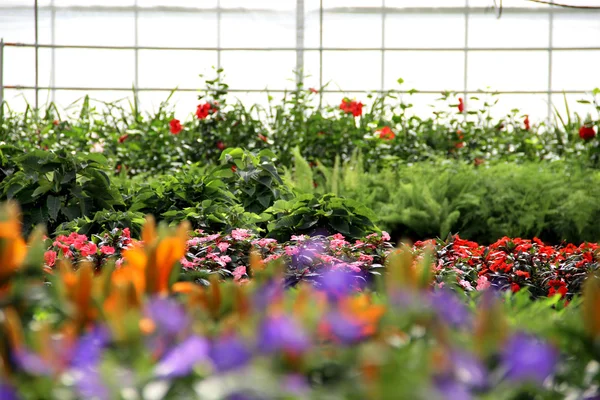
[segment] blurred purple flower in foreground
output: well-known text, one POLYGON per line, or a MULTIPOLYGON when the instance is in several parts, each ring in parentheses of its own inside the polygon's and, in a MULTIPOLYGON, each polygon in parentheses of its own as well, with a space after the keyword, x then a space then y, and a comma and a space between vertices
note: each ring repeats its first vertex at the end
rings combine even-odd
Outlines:
POLYGON ((337 299, 344 297, 356 290, 357 284, 357 275, 341 270, 332 270, 322 275, 323 276, 319 280, 320 285, 317 287, 327 293, 330 298, 337 299))
POLYGON ((174 335, 180 332, 186 328, 188 324, 188 318, 182 305, 174 299, 170 298, 160 298, 156 297, 149 300, 146 306, 145 311, 148 317, 154 321, 157 327, 158 331, 164 334, 174 335))
POLYGON ((471 321, 469 311, 464 301, 461 301, 455 294, 448 290, 444 289, 440 289, 432 293, 429 299, 431 305, 441 319, 446 323, 454 327, 462 327, 469 328, 471 321))
POLYGON ((457 381, 449 377, 443 376, 445 377, 435 378, 435 387, 440 394, 442 399, 453 400, 469 400, 473 398, 467 386, 463 383, 457 381))
POLYGON ((541 341, 534 337, 524 333, 517 333, 510 338, 503 351, 502 356, 502 361, 503 365, 506 370, 506 379, 513 381, 531 381, 541 384, 554 372, 559 356, 558 352, 550 345, 541 341))
POLYGON ((209 356, 209 344, 207 340, 198 336, 190 336, 190 337, 169 351, 163 359, 158 364, 155 371, 156 375, 162 378, 174 378, 187 375, 192 372, 194 366, 200 362, 208 360, 209 356))
POLYGON ((5 383, 0 383, 0 399, 5 400, 18 400, 18 397, 13 387, 5 383))
POLYGON ((260 332, 258 342, 258 347, 261 352, 268 353, 279 351, 289 351, 299 353, 306 351, 310 345, 310 341, 303 329, 295 320, 288 316, 282 315, 278 316, 270 316, 265 319, 260 328, 260 332))
POLYGON ((211 348, 209 354, 212 361, 217 371, 224 372, 245 366, 249 361, 252 356, 245 343, 235 335, 232 334, 216 339, 211 348))

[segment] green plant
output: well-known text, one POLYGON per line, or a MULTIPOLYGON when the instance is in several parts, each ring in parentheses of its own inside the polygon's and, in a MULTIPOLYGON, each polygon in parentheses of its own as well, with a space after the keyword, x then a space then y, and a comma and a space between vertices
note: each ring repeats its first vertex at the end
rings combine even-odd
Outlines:
POLYGON ((88 217, 101 210, 113 211, 124 205, 123 199, 116 187, 112 186, 107 171, 107 160, 99 154, 72 155, 62 151, 56 153, 36 150, 16 155, 14 149, 2 148, 2 154, 5 150, 12 153, 11 158, 2 156, 2 168, 7 175, 0 183, 0 191, 2 200, 13 199, 23 205, 23 215, 24 229, 27 234, 36 224, 44 224, 50 233, 62 223, 81 217, 88 217))

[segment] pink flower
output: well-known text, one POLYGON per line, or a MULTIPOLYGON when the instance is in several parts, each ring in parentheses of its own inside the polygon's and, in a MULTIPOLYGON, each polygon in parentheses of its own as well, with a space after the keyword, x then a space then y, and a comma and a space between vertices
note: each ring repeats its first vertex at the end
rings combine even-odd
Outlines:
POLYGON ((473 290, 473 288, 471 284, 468 281, 464 280, 460 280, 459 283, 460 286, 467 290, 473 290))
POLYGON ((306 240, 306 236, 302 235, 297 235, 299 236, 293 235, 291 237, 292 242, 293 241, 304 242, 306 240))
POLYGON ((385 241, 390 241, 391 239, 390 235, 386 231, 382 231, 382 240, 385 241))
POLYGON ((122 233, 124 237, 131 239, 129 238, 131 238, 130 234, 130 230, 129 228, 125 228, 122 233))
POLYGON ((364 254, 361 254, 359 258, 359 261, 364 262, 370 264, 373 262, 373 256, 368 255, 364 254))
POLYGON ((102 246, 100 249, 101 253, 105 255, 111 255, 115 253, 115 251, 114 247, 108 246, 102 246))
POLYGON ((224 267, 228 264, 227 263, 231 262, 231 258, 230 257, 225 255, 226 256, 221 256, 216 259, 215 261, 220 265, 223 267, 224 267))
POLYGON ((270 255, 266 258, 263 261, 264 264, 267 264, 272 261, 279 259, 282 255, 283 254, 274 254, 270 255))
POLYGON ((477 282, 477 284, 476 289, 479 291, 488 289, 491 285, 486 276, 480 276, 477 282))
POLYGON ((330 248, 333 249, 339 248, 342 247, 348 243, 344 240, 333 239, 330 243, 330 248))
POLYGON ((252 244, 259 247, 264 248, 270 245, 270 244, 277 243, 277 240, 268 238, 264 238, 262 239, 253 241, 252 244))
POLYGON ((226 242, 221 242, 217 244, 217 246, 221 252, 221 253, 225 253, 230 246, 230 244, 226 242))
POLYGON ((50 267, 54 266, 56 262, 57 254, 55 251, 50 250, 45 252, 44 257, 46 265, 50 267))
POLYGON ((115 262, 115 266, 116 268, 120 268, 122 265, 124 261, 124 260, 125 259, 121 258, 119 259, 115 262))
POLYGON ((246 275, 246 266, 240 266, 236 268, 235 268, 233 272, 234 280, 235 281, 237 282, 241 280, 244 275, 246 275))
POLYGON ((299 252, 299 248, 294 246, 286 246, 285 249, 285 251, 288 256, 297 255, 299 252))
POLYGON ((83 245, 78 249, 83 257, 87 257, 96 254, 98 249, 97 248, 96 244, 90 242, 84 245, 83 245))
POLYGON ((236 240, 244 240, 250 237, 251 235, 247 229, 236 229, 231 232, 231 236, 236 240))

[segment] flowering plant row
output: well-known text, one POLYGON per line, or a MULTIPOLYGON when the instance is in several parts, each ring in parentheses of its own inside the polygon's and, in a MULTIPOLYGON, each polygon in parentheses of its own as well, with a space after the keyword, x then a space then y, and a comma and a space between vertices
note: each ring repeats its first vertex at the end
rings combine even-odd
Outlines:
MULTIPOLYGON (((135 175, 177 170, 183 165, 196 162, 216 162, 225 148, 269 149, 278 154, 283 165, 289 166, 293 160, 289 150, 297 146, 309 161, 331 164, 337 154, 346 160, 356 151, 361 151, 370 165, 384 166, 440 158, 460 159, 476 164, 498 160, 527 161, 566 159, 588 165, 599 165, 598 116, 558 116, 561 125, 533 124, 527 111, 515 110, 505 117, 494 121, 490 116, 490 108, 498 100, 473 97, 466 99, 451 93, 443 93, 432 116, 413 116, 411 94, 400 98, 391 92, 375 96, 365 94, 362 98, 352 99, 340 96, 340 102, 332 105, 321 105, 320 91, 314 88, 306 90, 300 82, 297 90, 285 95, 281 102, 269 101, 268 108, 231 101, 226 84, 220 78, 207 81, 207 89, 201 94, 197 108, 189 111, 190 119, 176 119, 173 106, 166 100, 155 113, 144 115, 135 107, 127 109, 114 102, 96 110, 87 97, 74 117, 60 114, 55 106, 48 106, 43 112, 20 114, 7 109, 5 113, 0 113, 0 136, 3 142, 25 149, 43 149, 101 153, 108 157, 115 172, 135 175)), ((597 97, 600 93, 596 91, 592 95, 593 106, 600 111, 597 97)))
MULTIPOLYGON (((192 232, 186 243, 186 251, 180 262, 182 269, 178 279, 208 285, 212 274, 216 274, 221 279, 231 279, 239 283, 247 283, 252 276, 252 256, 256 265, 265 265, 275 261, 283 266, 286 286, 295 286, 300 282, 310 282, 317 285, 321 276, 333 271, 343 271, 353 275, 357 285, 364 287, 371 284, 398 250, 394 248, 387 233, 369 235, 362 239, 348 240, 341 234, 310 237, 306 235, 292 236, 292 241, 281 243, 269 238, 261 238, 248 229, 235 229, 227 234, 211 234, 198 230, 192 232)), ((432 274, 436 285, 456 284, 467 292, 492 288, 503 291, 517 292, 525 288, 533 298, 550 297, 556 294, 570 298, 581 292, 585 278, 600 267, 600 245, 590 243, 549 246, 537 239, 532 240, 502 238, 488 247, 454 236, 448 241, 431 240, 417 243, 411 248, 403 247, 418 258, 431 251, 432 274)), ((128 229, 116 230, 88 240, 87 236, 74 233, 68 236, 61 235, 47 242, 52 244, 45 253, 45 268, 53 269, 60 258, 90 263, 99 272, 107 262, 114 262, 118 268, 123 262, 122 253, 138 241, 132 240, 128 229)))
MULTIPOLYGON (((384 276, 376 282, 378 294, 357 287, 353 269, 332 269, 318 278, 318 285, 300 284, 286 291, 285 277, 276 263, 263 263, 257 255, 249 261, 253 279, 246 283, 222 282, 213 274, 210 287, 173 280, 173 269, 189 247, 186 223, 176 230, 157 227, 150 221, 143 227, 141 243, 125 245, 122 266, 94 272, 92 264, 83 261, 76 268, 63 259, 50 271, 42 267, 43 245, 38 232, 27 245, 20 236, 16 208, 10 207, 0 214, 0 392, 2 399, 39 398, 83 398, 106 399, 125 397, 170 399, 181 398, 232 399, 322 398, 375 399, 399 398, 448 399, 494 398, 555 398, 597 396, 600 377, 593 367, 600 359, 595 342, 600 336, 597 302, 600 297, 600 278, 590 277, 583 302, 574 300, 565 313, 558 296, 533 303, 519 294, 499 297, 492 289, 471 297, 433 286, 428 257, 414 258, 411 252, 391 253, 384 276)), ((75 234, 57 241, 72 246, 89 257, 94 247, 75 234)), ((248 231, 235 231, 229 235, 233 241, 253 240, 248 231)), ((336 237, 328 241, 336 250, 343 239, 336 237)), ((109 241, 95 253, 111 253, 109 241)), ((269 241, 255 244, 262 248, 272 245, 269 241)))

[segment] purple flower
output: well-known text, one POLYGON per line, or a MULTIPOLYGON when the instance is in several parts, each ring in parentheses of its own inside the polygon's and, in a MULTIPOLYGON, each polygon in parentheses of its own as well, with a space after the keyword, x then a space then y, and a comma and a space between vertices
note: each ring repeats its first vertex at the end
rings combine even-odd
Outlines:
POLYGON ((209 344, 207 340, 198 336, 191 336, 169 351, 165 357, 158 364, 155 371, 156 375, 163 378, 173 378, 185 376, 192 372, 194 365, 200 362, 207 360, 209 356, 209 344))
POLYGON ((97 327, 80 338, 74 350, 71 361, 71 366, 75 368, 82 368, 92 366, 94 366, 100 362, 103 350, 109 339, 109 334, 107 330, 103 328, 97 327))
POLYGON ((551 346, 541 341, 534 337, 524 333, 517 333, 511 337, 506 345, 502 354, 502 363, 506 371, 506 379, 513 381, 532 381, 540 384, 554 372, 559 356, 557 351, 551 346))
POLYGON ((443 321, 448 324, 455 327, 469 327, 471 322, 469 310, 463 301, 459 300, 455 294, 445 289, 444 289, 434 291, 429 298, 432 307, 443 321))
POLYGON ((357 278, 356 275, 342 270, 332 270, 322 275, 320 282, 319 288, 328 294, 331 298, 338 299, 347 295, 355 291, 355 286, 357 282, 357 278))
POLYGON ((358 341, 363 338, 362 328, 360 325, 346 316, 338 312, 333 312, 327 315, 327 321, 330 327, 332 334, 343 343, 350 344, 358 341))
POLYGON ((487 384, 487 372, 482 362, 470 353, 456 351, 451 353, 451 362, 453 366, 456 379, 472 388, 484 388, 487 384))
POLYGON ((37 354, 26 349, 18 349, 14 354, 14 360, 17 366, 21 369, 29 374, 33 375, 42 376, 48 376, 53 374, 54 370, 51 365, 50 365, 37 354))
POLYGON ((223 372, 242 367, 246 365, 252 356, 245 343, 240 340, 236 335, 230 335, 224 337, 218 338, 212 345, 210 349, 209 355, 217 371, 223 372))
POLYGON ((6 383, 0 383, 0 399, 7 400, 18 400, 18 398, 17 393, 13 387, 6 383))
POLYGON ((184 309, 176 300, 168 298, 162 298, 156 297, 149 300, 145 311, 148 317, 152 319, 155 323, 159 332, 169 335, 174 335, 180 332, 188 326, 188 319, 184 309))
POLYGON ((467 386, 463 383, 457 381, 449 377, 442 377, 440 378, 436 378, 434 383, 435 387, 440 394, 442 398, 449 400, 469 400, 473 398, 467 386))
POLYGON ((294 396, 298 396, 300 398, 306 398, 310 391, 310 387, 308 381, 304 376, 300 375, 287 375, 283 380, 283 389, 288 393, 294 396))
POLYGON ((260 328, 260 333, 258 347, 261 352, 270 353, 283 350, 296 352, 300 353, 306 351, 310 345, 310 341, 303 329, 295 320, 287 316, 282 315, 274 317, 267 317, 263 322, 260 328))

